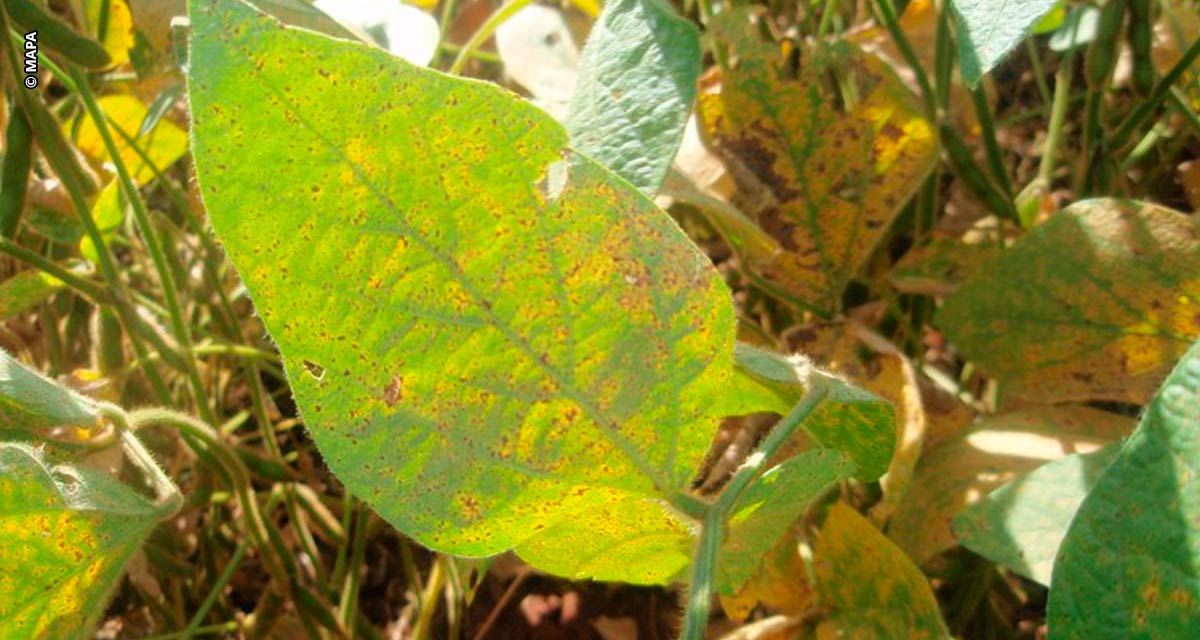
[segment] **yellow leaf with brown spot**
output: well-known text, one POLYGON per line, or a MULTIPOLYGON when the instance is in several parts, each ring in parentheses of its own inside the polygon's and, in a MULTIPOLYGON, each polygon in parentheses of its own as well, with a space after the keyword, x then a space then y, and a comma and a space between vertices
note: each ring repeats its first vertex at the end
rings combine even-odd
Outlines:
POLYGON ((815 571, 820 604, 832 610, 817 630, 818 637, 839 638, 846 640, 873 640, 883 638, 901 638, 916 640, 950 637, 927 579, 908 557, 862 516, 848 506, 839 503, 832 506, 815 544, 815 571))
POLYGON ((803 67, 794 73, 785 66, 777 48, 760 40, 746 10, 736 10, 715 16, 708 27, 714 39, 727 44, 730 68, 722 74, 720 92, 701 94, 698 112, 704 134, 730 170, 747 200, 757 200, 757 210, 743 209, 783 246, 773 261, 761 266, 763 276, 775 281, 797 301, 820 310, 838 310, 842 291, 863 265, 905 203, 917 189, 936 161, 936 138, 917 101, 886 63, 843 41, 803 53, 803 67), (841 92, 828 81, 831 76, 842 78, 841 92))
POLYGON ((132 490, 86 467, 50 463, 39 450, 24 444, 0 443, 0 558, 0 639, 34 638, 55 639, 76 638, 93 626, 106 607, 108 594, 115 585, 130 554, 134 552, 161 516, 153 504, 132 490))
POLYGON ((1200 223, 1185 214, 1155 205, 1126 200, 1100 199, 1079 202, 1051 217, 1005 251, 983 265, 946 301, 934 320, 966 358, 975 361, 983 372, 999 380, 1003 395, 1036 402, 1078 402, 1098 399, 1142 404, 1150 398, 1177 359, 1200 334, 1200 223))

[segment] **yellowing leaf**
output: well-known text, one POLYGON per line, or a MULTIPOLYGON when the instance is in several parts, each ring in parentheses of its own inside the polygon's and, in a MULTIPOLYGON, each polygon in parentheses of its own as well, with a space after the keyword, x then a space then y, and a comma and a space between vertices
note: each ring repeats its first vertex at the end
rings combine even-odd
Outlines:
MULTIPOLYGON (((135 139, 137 144, 160 170, 165 170, 186 153, 188 146, 187 133, 166 119, 161 119, 149 133, 135 139)), ((125 94, 116 94, 100 97, 99 105, 110 121, 110 131, 114 126, 132 137, 138 132, 148 111, 147 107, 135 97, 125 94)), ((91 119, 85 115, 77 131, 76 142, 79 149, 97 162, 106 163, 109 157, 105 144, 91 119)), ((141 183, 149 182, 154 176, 152 169, 143 162, 140 155, 126 143, 124 138, 116 131, 112 131, 121 158, 135 179, 141 183)), ((64 125, 65 133, 70 136, 69 125, 64 125)))
POLYGON ((817 590, 822 605, 833 610, 818 629, 817 637, 856 640, 874 640, 884 638, 904 638, 912 640, 949 638, 936 601, 926 577, 898 548, 864 518, 848 506, 839 503, 832 506, 816 542, 814 553, 817 590))
POLYGON ((603 566, 606 578, 646 582, 650 564, 671 555, 651 539, 640 548, 614 517, 655 528, 669 517, 660 505, 690 486, 722 416, 713 400, 726 387, 732 367, 735 321, 730 293, 711 264, 664 211, 598 163, 567 148, 567 132, 548 115, 505 90, 411 65, 384 52, 281 26, 236 0, 193 0, 189 85, 198 180, 212 225, 249 290, 265 326, 278 345, 307 428, 339 479, 398 529, 436 550, 477 557, 517 548, 529 558, 549 530, 570 520, 594 522, 593 533, 635 560, 603 566))
POLYGON ((129 51, 135 44, 133 20, 129 7, 124 0, 86 0, 84 7, 86 19, 90 31, 102 45, 112 59, 112 67, 119 66, 129 61, 129 51), (102 15, 107 3, 107 15, 102 15))
POLYGON ((136 550, 160 517, 153 504, 118 483, 85 467, 49 464, 40 452, 24 444, 0 443, 0 558, 0 638, 16 640, 30 638, 66 639, 79 637, 96 623, 129 555, 136 550))
POLYGON ((935 321, 967 358, 976 362, 985 373, 998 379, 1004 395, 1042 402, 1108 400, 1142 403, 1149 399, 1174 362, 1200 333, 1200 225, 1187 215, 1155 205, 1122 200, 1098 199, 1078 203, 1056 214, 978 270, 945 302, 935 321))
POLYGON ((919 564, 954 545, 956 540, 951 527, 952 519, 967 506, 975 503, 1004 483, 1045 463, 1073 453, 1093 451, 1124 436, 1132 428, 1132 420, 1123 416, 1079 406, 1033 407, 996 416, 980 421, 969 430, 926 451, 919 461, 908 490, 888 525, 889 536, 919 564))
POLYGON ((936 160, 936 139, 916 100, 885 63, 844 42, 804 53, 804 66, 793 79, 773 46, 760 41, 744 9, 720 14, 710 22, 709 32, 716 41, 729 44, 730 68, 722 75, 720 92, 700 95, 699 114, 703 130, 738 182, 740 189, 765 203, 759 211, 747 211, 770 234, 779 240, 783 249, 762 273, 803 303, 822 310, 837 310, 845 286, 858 272, 906 201, 915 191, 936 160), (825 85, 830 73, 842 76, 853 89, 840 96, 825 85))

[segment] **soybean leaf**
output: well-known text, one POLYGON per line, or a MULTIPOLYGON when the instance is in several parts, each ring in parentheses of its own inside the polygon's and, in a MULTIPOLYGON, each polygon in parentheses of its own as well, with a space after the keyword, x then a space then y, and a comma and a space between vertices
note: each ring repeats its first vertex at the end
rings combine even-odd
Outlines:
POLYGON ((789 527, 817 497, 831 486, 851 475, 854 465, 845 454, 831 449, 814 449, 801 453, 766 471, 749 486, 728 520, 728 533, 720 552, 715 581, 719 593, 731 595, 753 575, 763 557, 784 535, 789 527))
POLYGON ((876 480, 887 470, 895 449, 895 427, 894 408, 891 403, 838 377, 819 370, 803 357, 788 358, 744 344, 738 343, 735 353, 736 367, 732 383, 721 397, 723 412, 728 415, 740 415, 763 411, 785 414, 798 402, 806 391, 816 384, 826 385, 831 393, 802 427, 823 446, 845 452, 853 460, 856 467, 855 476, 866 481, 876 480))
POLYGON ((953 0, 961 72, 966 84, 972 88, 1014 48, 1021 42, 1042 17, 1055 8, 1058 0, 953 0))
POLYGON ((846 42, 825 44, 802 55, 803 65, 794 78, 775 47, 760 40, 745 8, 716 15, 707 26, 715 41, 728 45, 728 58, 738 62, 721 75, 720 92, 700 94, 698 113, 702 129, 748 198, 759 202, 759 210, 744 210, 783 245, 772 261, 758 265, 762 276, 774 281, 795 300, 825 313, 839 308, 846 284, 857 274, 907 200, 915 192, 936 160, 936 140, 918 102, 887 64, 846 42), (826 84, 834 72, 854 90, 838 93, 826 84))
POLYGON ((663 0, 610 0, 593 26, 584 47, 566 124, 574 148, 601 162, 649 196, 656 194, 678 149, 696 92, 696 81, 701 69, 701 50, 697 30, 663 0))
POLYGON ((1080 506, 1065 536, 1054 565, 1047 620, 1052 634, 1062 638, 1111 637, 1190 637, 1200 609, 1200 494, 1194 488, 1200 465, 1200 341, 1186 353, 1150 403, 1137 428, 1080 506))
POLYGON ((1200 333, 1200 225, 1189 216, 1163 207, 1127 200, 1099 199, 1077 203, 1056 214, 998 256, 981 266, 945 303, 935 320, 964 355, 1000 381, 1004 394, 1040 402, 1104 400, 1144 403, 1163 379, 1171 365, 1200 333))
POLYGON ((817 589, 822 605, 833 610, 817 632, 818 637, 834 637, 861 640, 880 638, 949 638, 936 601, 926 578, 908 557, 863 517, 847 506, 837 503, 831 507, 814 548, 817 589))
MULTIPOLYGON (((605 514, 664 516, 661 502, 689 486, 721 416, 713 400, 730 379, 735 321, 729 292, 711 264, 662 210, 601 165, 567 148, 567 132, 544 113, 498 87, 422 69, 379 51, 283 27, 235 0, 193 0, 189 89, 198 180, 211 221, 281 351, 302 416, 329 465, 343 482, 400 530, 441 551, 477 557, 519 547, 567 519, 592 519, 603 536, 605 514)), ((627 562, 628 580, 642 579, 643 568, 627 562)))
POLYGON ((1107 465, 1115 458, 1121 446, 1119 442, 1089 453, 1073 454, 1048 463, 1024 475, 1013 479, 954 517, 953 529, 961 544, 984 557, 1048 586, 1055 556, 1074 514, 1107 465))
MULTIPOLYGON (((162 119, 148 133, 134 139, 146 155, 160 170, 164 170, 184 155, 187 150, 187 134, 172 122, 162 119)), ((114 126, 131 136, 139 131, 148 112, 147 107, 136 97, 125 94, 113 94, 99 98, 99 105, 111 122, 110 127, 114 126)), ((108 162, 108 150, 95 125, 88 116, 83 116, 75 138, 78 148, 97 162, 108 162)), ((121 158, 139 184, 148 182, 154 178, 153 171, 119 134, 113 133, 121 158)), ((64 124, 65 133, 70 136, 70 124, 64 124)))
POLYGON ((20 363, 16 358, 0 349, 0 427, 23 429, 37 429, 70 425, 84 427, 95 427, 100 420, 95 404, 88 399, 61 386, 20 363))
POLYGON ((136 550, 160 517, 155 505, 127 487, 86 467, 50 463, 39 450, 24 444, 0 443, 0 540, 0 566, 6 568, 0 574, 0 638, 73 638, 93 626, 106 607, 108 594, 117 583, 128 556, 136 550))
MULTIPOLYGON (((37 269, 26 269, 0 282, 0 320, 6 320, 26 311, 49 298, 55 293, 65 288, 66 284, 57 278, 37 269)), ((64 268, 77 274, 88 275, 88 269, 79 261, 63 263, 64 268)))
POLYGON ((922 563, 957 543, 950 525, 955 515, 1004 483, 1045 463, 1072 453, 1094 451, 1128 434, 1134 422, 1123 416, 1080 406, 1031 407, 987 418, 973 425, 970 429, 927 450, 919 460, 909 488, 889 524, 889 535, 915 562, 922 563))
MULTIPOLYGON (((617 580, 642 584, 664 584, 678 578, 688 566, 696 541, 695 523, 673 511, 659 500, 648 503, 646 498, 627 497, 622 501, 618 498, 589 513, 587 517, 562 520, 516 550, 529 563, 550 572, 577 579, 617 580)), ((812 501, 833 484, 848 477, 854 466, 844 454, 830 449, 813 449, 799 454, 765 472, 748 486, 730 517, 728 531, 718 558, 715 585, 719 593, 732 594, 750 578, 764 555, 783 537, 789 527, 808 507, 812 501)))

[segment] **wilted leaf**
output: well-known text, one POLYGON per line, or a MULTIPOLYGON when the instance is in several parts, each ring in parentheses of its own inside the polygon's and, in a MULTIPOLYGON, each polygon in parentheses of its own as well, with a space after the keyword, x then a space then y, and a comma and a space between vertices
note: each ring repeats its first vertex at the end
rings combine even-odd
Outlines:
POLYGON ((1003 485, 975 504, 968 507, 954 518, 953 529, 962 545, 984 557, 1048 586, 1055 557, 1070 522, 1087 494, 1120 450, 1121 443, 1117 442, 1095 451, 1084 454, 1072 454, 1046 464, 1003 485))
POLYGON ((0 427, 23 429, 37 429, 70 425, 89 427, 96 426, 101 418, 93 402, 63 387, 25 366, 12 356, 0 349, 0 427))
POLYGON ((953 517, 967 506, 976 502, 1002 484, 1045 463, 1073 453, 1094 451, 1126 435, 1132 427, 1132 419, 1086 407, 1064 406, 1060 407, 1033 407, 984 419, 959 436, 942 442, 926 451, 918 463, 910 487, 888 526, 889 536, 917 562, 922 563, 957 543, 950 525, 953 517))
POLYGON ((1054 566, 1047 618, 1052 634, 1061 638, 1138 637, 1184 638, 1193 635, 1200 608, 1200 495, 1195 486, 1200 467, 1200 342, 1187 352, 1150 403, 1138 427, 1081 505, 1062 543, 1054 566))
MULTIPOLYGON (((286 28, 231 0, 194 0, 190 92, 198 179, 213 226, 255 300, 258 313, 281 350, 305 424, 340 481, 400 530, 441 551, 478 557, 529 544, 542 531, 565 520, 595 519, 647 505, 646 520, 664 517, 659 503, 690 485, 721 416, 714 402, 730 379, 735 325, 729 292, 708 261, 664 212, 597 163, 566 149, 567 132, 544 113, 497 87, 415 67, 382 52, 286 28)), ((644 568, 630 564, 628 580, 644 575, 644 568)))
MULTIPOLYGON (((102 110, 110 120, 109 126, 122 159, 132 175, 140 183, 148 183, 154 176, 152 169, 143 162, 140 155, 128 145, 120 134, 111 130, 115 126, 131 137, 138 132, 148 111, 146 106, 138 99, 128 94, 113 94, 101 97, 98 101, 102 110)), ((160 121, 148 134, 136 138, 136 142, 149 159, 161 170, 165 170, 186 153, 188 144, 187 134, 177 126, 165 119, 160 121)), ((109 157, 105 144, 91 119, 85 115, 80 123, 75 139, 79 149, 96 161, 107 162, 109 157)), ((69 124, 64 124, 65 135, 71 135, 69 124)))
POLYGON ((126 560, 160 518, 156 506, 128 488, 87 468, 49 462, 36 450, 24 444, 0 443, 0 540, 0 567, 0 638, 74 638, 92 627, 105 608, 108 594, 117 583, 126 560))
POLYGON ((848 506, 838 503, 832 506, 816 542, 814 553, 817 588, 821 604, 833 610, 817 631, 817 638, 842 638, 852 640, 873 640, 881 638, 904 638, 915 640, 930 638, 949 638, 936 601, 926 578, 912 562, 866 519, 848 506))
POLYGON ((960 67, 963 78, 968 85, 973 87, 1013 49, 1021 42, 1042 17, 1055 7, 1057 0, 952 0, 956 22, 956 39, 958 43, 960 67))
POLYGON ((1044 402, 1107 400, 1142 403, 1148 399, 1174 362, 1200 332, 1200 224, 1182 213, 1153 205, 1121 200, 1096 199, 1078 203, 1051 217, 1006 251, 984 265, 947 300, 935 319, 953 343, 987 374, 999 379, 1004 395, 1044 402))
POLYGON ((579 63, 580 69, 566 122, 572 147, 604 164, 650 197, 656 194, 678 149, 695 96, 702 56, 697 30, 662 0, 610 0, 589 34, 579 63))
POLYGON ((699 111, 703 129, 744 192, 765 194, 761 211, 746 211, 785 248, 762 272, 801 302, 820 310, 837 310, 845 286, 859 270, 909 197, 914 193, 936 160, 936 139, 915 98, 884 62, 844 42, 823 46, 802 55, 805 65, 793 79, 774 46, 760 41, 745 9, 722 13, 709 22, 711 37, 729 46, 728 57, 735 61, 722 77, 720 94, 701 93, 699 111), (838 106, 843 98, 825 85, 830 73, 840 75, 855 88, 857 98, 838 106))

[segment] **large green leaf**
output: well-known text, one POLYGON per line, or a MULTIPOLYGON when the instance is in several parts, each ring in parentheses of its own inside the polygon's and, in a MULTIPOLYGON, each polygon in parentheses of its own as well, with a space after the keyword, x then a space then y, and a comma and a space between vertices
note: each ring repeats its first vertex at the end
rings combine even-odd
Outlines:
MULTIPOLYGON (((383 52, 283 27, 236 0, 193 0, 189 85, 197 176, 211 221, 281 351, 301 413, 328 464, 348 488, 401 530, 437 550, 478 557, 525 545, 560 522, 610 517, 663 517, 662 501, 689 486, 720 418, 714 399, 730 378, 735 324, 730 294, 707 259, 663 211, 603 166, 567 148, 567 132, 547 115, 500 88, 415 67, 383 52)), ((628 580, 645 574, 628 563, 628 580)))
POLYGON ((862 516, 846 505, 839 503, 832 505, 815 545, 815 571, 820 604, 831 611, 816 637, 867 640, 885 638, 928 639, 946 639, 950 637, 927 579, 908 557, 862 516))
POLYGON ((1130 201, 1101 199, 1078 203, 1052 216, 1007 250, 982 266, 946 302, 935 320, 965 356, 977 362, 986 373, 1001 380, 1003 394, 1045 402, 1104 400, 1144 403, 1158 387, 1174 362, 1200 333, 1200 224, 1187 215, 1157 206, 1130 201))
POLYGON ((730 386, 720 399, 723 414, 740 415, 759 412, 787 413, 815 385, 824 385, 830 394, 802 426, 809 435, 824 446, 844 452, 853 460, 856 467, 855 476, 866 481, 876 480, 886 472, 895 450, 895 409, 890 402, 813 366, 806 358, 799 356, 789 358, 739 342, 735 352, 736 367, 730 386))
POLYGON ((781 244, 779 250, 751 261, 750 266, 788 297, 821 311, 838 310, 845 287, 856 276, 911 195, 916 191, 936 162, 936 139, 918 101, 886 63, 846 42, 828 43, 801 53, 802 67, 793 73, 780 54, 780 47, 762 41, 746 7, 715 15, 708 24, 709 34, 734 63, 721 72, 720 93, 701 93, 697 111, 702 130, 737 182, 745 211, 781 244), (829 79, 836 76, 842 84, 835 87, 829 79))
POLYGON ((973 87, 1013 49, 1018 45, 1041 19, 1054 8, 1059 0, 953 0, 961 72, 963 78, 969 86, 973 87))
POLYGON ((593 26, 581 56, 579 73, 566 122, 573 147, 602 163, 650 196, 656 194, 678 149, 696 92, 696 81, 701 69, 701 50, 697 30, 663 0, 610 0, 593 26))
POLYGON ((0 638, 11 639, 41 638, 52 639, 78 638, 90 629, 104 610, 109 593, 118 581, 126 560, 163 515, 155 505, 127 487, 86 467, 50 463, 37 448, 24 444, 0 442, 0 558, 0 638))
POLYGON ((25 366, 12 356, 0 349, 0 427, 22 429, 37 429, 61 426, 95 427, 99 422, 100 417, 93 402, 57 384, 25 366))
POLYGON ((978 554, 1043 584, 1049 585, 1055 556, 1074 514, 1107 465, 1115 458, 1121 446, 1119 442, 1089 453, 1073 454, 1048 463, 1022 476, 1017 477, 961 512, 954 518, 953 529, 960 543, 978 554))
POLYGON ((1200 341, 1183 357, 1149 405, 1137 429, 1082 503, 1064 538, 1054 565, 1047 620, 1052 636, 1068 638, 1193 637, 1200 614, 1200 494, 1195 483, 1200 476, 1200 341))

